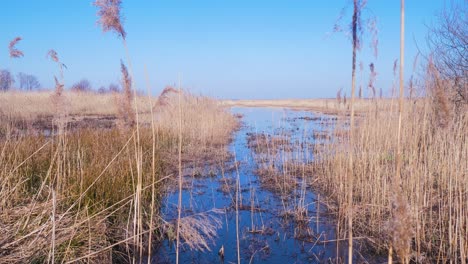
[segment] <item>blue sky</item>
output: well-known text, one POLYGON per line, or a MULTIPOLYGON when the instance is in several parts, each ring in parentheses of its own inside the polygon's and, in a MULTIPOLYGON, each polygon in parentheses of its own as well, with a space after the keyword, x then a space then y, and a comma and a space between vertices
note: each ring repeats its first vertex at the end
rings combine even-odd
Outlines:
MULTIPOLYGON (((319 1, 305 0, 272 1, 260 0, 199 0, 195 1, 167 0, 144 1, 138 0, 123 0, 124 26, 128 34, 127 39, 134 68, 136 88, 146 90, 145 64, 148 69, 152 93, 159 93, 165 85, 176 83, 180 74, 182 86, 196 93, 222 98, 267 98, 305 98, 334 97, 339 87, 349 91, 351 79, 351 41, 344 33, 332 33, 333 27, 342 9, 348 7, 342 22, 346 26, 351 17, 352 5, 350 0, 319 1)), ((68 68, 64 73, 67 87, 82 78, 88 78, 95 88, 113 82, 118 83, 120 78, 119 65, 120 59, 126 60, 125 51, 119 38, 113 33, 103 33, 97 24, 96 9, 90 0, 18 0, 2 2, 2 7, 0 43, 4 48, 0 55, 0 68, 6 68, 15 73, 24 72, 36 75, 44 86, 52 87, 54 75, 58 75, 58 68, 45 56, 48 50, 54 48, 68 68), (17 47, 25 53, 24 58, 12 60, 8 56, 7 44, 16 36, 24 37, 17 47)), ((370 37, 364 37, 362 50, 357 61, 364 63, 363 85, 368 84, 368 64, 374 62, 378 73, 376 86, 386 91, 391 88, 393 61, 399 57, 399 15, 400 1, 368 0, 367 8, 363 13, 363 17, 376 16, 379 32, 379 57, 374 59, 370 47, 370 37)), ((406 77, 410 76, 414 56, 417 52, 415 42, 424 50, 426 26, 435 20, 435 14, 447 4, 444 0, 406 0, 406 77)), ((362 74, 358 73, 358 83, 362 74)))

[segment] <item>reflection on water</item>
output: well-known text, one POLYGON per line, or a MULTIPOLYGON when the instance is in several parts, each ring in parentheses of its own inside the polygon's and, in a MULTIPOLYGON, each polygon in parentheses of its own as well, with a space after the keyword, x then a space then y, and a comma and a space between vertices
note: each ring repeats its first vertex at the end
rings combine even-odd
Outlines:
MULTIPOLYGON (((223 224, 218 230, 216 239, 209 244, 211 251, 192 251, 183 246, 180 251, 180 263, 237 263, 236 217, 235 204, 237 175, 239 176, 241 201, 239 205, 239 231, 241 263, 309 263, 326 262, 335 259, 337 255, 344 256, 345 246, 340 244, 337 252, 337 244, 328 240, 335 240, 333 220, 327 217, 325 206, 318 206, 316 194, 307 185, 301 184, 286 197, 265 189, 255 172, 259 165, 248 145, 247 139, 249 134, 259 134, 263 133, 288 135, 290 141, 299 144, 306 142, 312 143, 314 139, 313 134, 315 130, 320 130, 322 126, 320 122, 324 116, 310 112, 268 108, 233 108, 232 112, 242 115, 243 127, 236 132, 230 148, 238 162, 238 172, 234 169, 212 177, 207 176, 190 179, 191 186, 182 192, 183 216, 188 216, 202 212, 209 212, 215 208, 220 209, 222 213, 213 213, 223 224), (298 205, 304 208, 301 222, 286 214, 298 209, 298 205), (224 250, 224 259, 219 258, 218 251, 222 246, 224 250)), ((158 249, 152 260, 155 263, 175 263, 175 241, 166 241, 158 249)), ((167 196, 162 210, 165 220, 170 221, 177 218, 177 209, 178 193, 174 192, 167 196)), ((313 159, 312 148, 305 148, 294 154, 306 162, 313 159)))

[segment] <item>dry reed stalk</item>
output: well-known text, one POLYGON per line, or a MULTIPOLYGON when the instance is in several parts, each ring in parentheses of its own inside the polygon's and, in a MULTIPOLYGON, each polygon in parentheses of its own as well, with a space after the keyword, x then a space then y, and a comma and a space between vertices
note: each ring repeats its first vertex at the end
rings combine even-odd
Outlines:
POLYGON ((64 132, 66 124, 66 115, 67 115, 65 107, 65 99, 63 95, 64 87, 64 82, 63 67, 67 67, 60 60, 56 51, 52 49, 47 52, 46 58, 47 56, 59 66, 60 74, 60 82, 55 75, 54 77, 55 85, 55 90, 54 94, 50 98, 54 107, 54 121, 58 128, 58 132, 61 136, 64 132))
MULTIPOLYGON (((135 156, 135 160, 137 164, 137 173, 136 194, 135 198, 139 201, 142 183, 141 167, 143 158, 141 149, 139 115, 136 89, 135 87, 133 70, 131 58, 126 40, 126 33, 122 25, 121 6, 121 0, 95 0, 94 5, 99 8, 97 15, 100 18, 98 22, 102 27, 103 32, 114 31, 118 36, 122 37, 122 42, 125 49, 128 63, 130 70, 130 74, 129 74, 125 65, 121 61, 121 69, 123 77, 124 96, 123 109, 124 113, 120 113, 124 116, 124 121, 126 124, 131 126, 136 125, 136 137, 134 138, 135 156), (134 112, 131 110, 130 103, 132 95, 131 90, 133 87, 133 94, 134 112)), ((135 204, 134 227, 134 235, 141 233, 140 228, 142 227, 141 218, 141 204, 135 204)), ((139 240, 142 236, 134 236, 139 240)), ((142 243, 138 241, 140 248, 142 243)), ((140 249, 140 256, 142 255, 142 251, 140 249)))
POLYGON ((342 100, 341 96, 342 90, 342 88, 341 88, 337 91, 336 98, 338 106, 339 107, 340 107, 342 100))
POLYGON ((409 211, 411 211, 401 191, 401 177, 402 157, 401 144, 402 118, 403 111, 404 87, 404 30, 405 26, 404 7, 404 0, 401 0, 400 21, 400 62, 399 99, 397 137, 396 167, 393 188, 394 193, 398 193, 398 197, 394 197, 393 200, 394 205, 392 210, 393 216, 393 220, 390 227, 393 232, 391 233, 392 241, 391 247, 396 251, 403 263, 409 263, 409 257, 412 235, 412 223, 409 211))
MULTIPOLYGON (((354 108, 355 86, 356 55, 357 50, 359 41, 357 37, 358 23, 360 20, 359 13, 360 15, 360 7, 358 4, 358 0, 354 0, 353 3, 354 3, 352 23, 352 46, 353 44, 352 53, 352 78, 351 101, 351 106, 350 127, 349 138, 350 146, 353 146, 354 120, 354 108)), ((348 263, 352 264, 353 260, 353 179, 353 150, 349 148, 349 155, 347 175, 347 216, 348 238, 348 263)))
POLYGON ((176 263, 179 264, 179 257, 180 237, 181 221, 182 199, 182 113, 181 98, 181 94, 180 75, 179 77, 179 82, 178 105, 178 112, 179 116, 178 121, 179 126, 178 141, 178 168, 179 172, 178 179, 178 208, 177 206, 178 212, 177 224, 176 235, 176 263))
POLYGON ((20 50, 16 48, 16 45, 23 39, 20 37, 15 37, 9 44, 9 52, 10 58, 19 58, 24 56, 24 53, 20 50))
MULTIPOLYGON (((147 85, 148 100, 151 117, 152 147, 151 178, 152 183, 151 192, 150 218, 149 230, 153 230, 153 218, 155 207, 155 186, 154 186, 156 171, 155 167, 156 165, 155 154, 156 156, 156 143, 155 126, 153 108, 151 97, 150 84, 149 77, 146 66, 145 64, 145 73, 147 85)), ((152 246, 152 234, 154 233, 150 231, 148 241, 148 256, 147 254, 148 262, 146 263, 150 264, 151 260, 152 246)))
MULTIPOLYGON (((237 263, 240 264, 240 241, 239 222, 239 207, 240 191, 240 180, 239 178, 240 176, 237 163, 236 158, 235 158, 236 176, 236 196, 235 200, 236 212, 236 241, 237 259, 237 263)), ((233 156, 236 157, 236 154, 233 156)))

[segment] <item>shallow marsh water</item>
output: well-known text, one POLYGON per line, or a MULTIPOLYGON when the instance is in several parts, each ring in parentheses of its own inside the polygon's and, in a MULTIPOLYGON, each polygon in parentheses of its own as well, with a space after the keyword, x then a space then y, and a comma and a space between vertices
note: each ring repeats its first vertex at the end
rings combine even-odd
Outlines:
MULTIPOLYGON (((193 251, 182 245, 180 252, 180 263, 237 263, 236 212, 235 208, 236 186, 236 179, 239 179, 241 202, 239 213, 239 230, 240 258, 242 263, 322 263, 335 262, 337 257, 345 257, 346 246, 342 243, 338 248, 335 242, 334 221, 327 213, 326 208, 317 201, 317 194, 307 185, 297 188, 287 197, 283 197, 263 186, 255 172, 259 165, 248 145, 248 135, 265 133, 288 135, 290 141, 299 144, 306 142, 314 143, 313 133, 322 129, 323 123, 331 120, 332 118, 319 114, 303 111, 296 111, 277 108, 232 108, 233 113, 242 115, 242 128, 235 133, 230 148, 237 162, 237 168, 215 176, 187 177, 185 180, 190 182, 191 187, 184 189, 182 195, 182 217, 201 213, 210 214, 221 221, 216 238, 209 242, 210 249, 202 251, 193 251), (295 221, 285 213, 296 210, 299 203, 307 210, 305 222, 295 221), (224 258, 219 257, 218 252, 222 246, 224 250, 224 258)), ((152 260, 153 263, 175 263, 175 241, 166 240, 158 249, 152 260)), ((177 218, 177 208, 178 194, 176 190, 167 196, 161 213, 168 222, 177 218)), ((287 154, 302 158, 305 163, 313 159, 313 148, 303 148, 297 153, 287 154)))

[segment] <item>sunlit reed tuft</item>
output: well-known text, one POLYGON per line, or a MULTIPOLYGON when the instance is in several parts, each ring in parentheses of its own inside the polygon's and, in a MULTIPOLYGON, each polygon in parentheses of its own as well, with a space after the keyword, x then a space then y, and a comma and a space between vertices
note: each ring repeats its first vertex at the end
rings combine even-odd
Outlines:
POLYGON ((17 43, 23 39, 20 37, 16 37, 10 42, 9 47, 9 53, 11 58, 19 58, 24 56, 24 54, 20 49, 19 51, 16 47, 17 43))
POLYGON ((99 8, 97 14, 99 18, 98 23, 102 26, 102 30, 105 32, 109 31, 113 31, 117 34, 124 39, 126 38, 126 33, 124 29, 122 24, 121 9, 121 0, 96 0, 93 4, 99 8))

